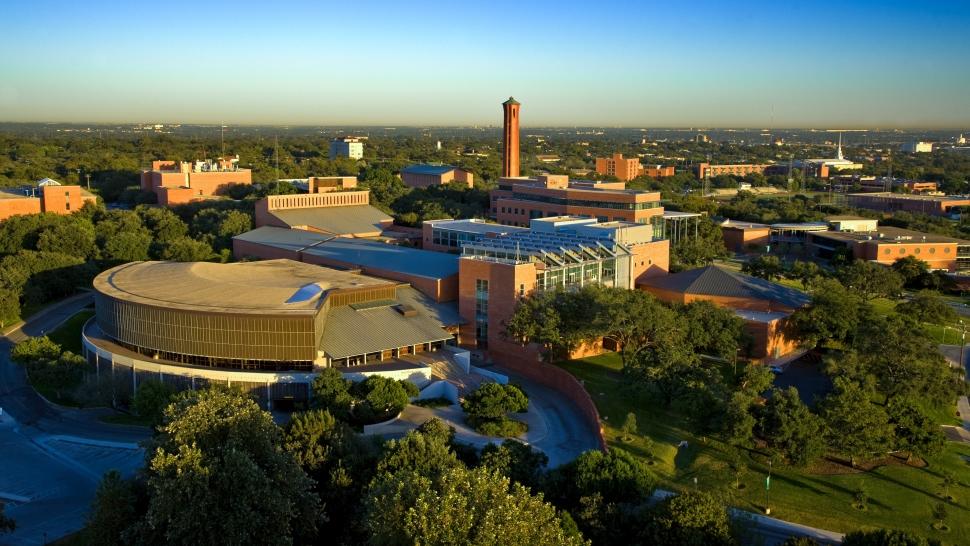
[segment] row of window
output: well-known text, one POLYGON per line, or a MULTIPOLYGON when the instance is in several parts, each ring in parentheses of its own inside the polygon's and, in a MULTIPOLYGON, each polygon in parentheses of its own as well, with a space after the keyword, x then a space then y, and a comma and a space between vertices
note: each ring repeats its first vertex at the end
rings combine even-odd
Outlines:
POLYGON ((550 196, 521 193, 513 193, 513 198, 526 201, 541 202, 569 206, 593 208, 600 208, 626 210, 646 210, 656 208, 661 206, 660 201, 636 202, 625 202, 595 201, 554 197, 550 196))

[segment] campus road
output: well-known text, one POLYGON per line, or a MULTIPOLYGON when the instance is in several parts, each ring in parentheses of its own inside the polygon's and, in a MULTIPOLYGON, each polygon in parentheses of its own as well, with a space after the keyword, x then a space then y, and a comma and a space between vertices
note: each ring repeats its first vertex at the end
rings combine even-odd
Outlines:
POLYGON ((14 344, 31 336, 45 335, 92 302, 90 293, 72 297, 47 308, 0 338, 0 501, 6 504, 5 513, 17 522, 15 533, 0 535, 0 544, 34 545, 44 544, 82 528, 99 480, 104 472, 115 468, 127 476, 134 473, 144 462, 144 453, 138 443, 151 435, 146 428, 109 425, 98 419, 111 411, 106 409, 80 410, 51 405, 29 386, 24 369, 10 360, 10 350, 14 344))
POLYGON ((599 450, 598 432, 591 427, 566 396, 535 381, 529 379, 497 364, 493 369, 509 377, 510 381, 523 387, 528 394, 530 402, 534 407, 545 428, 545 434, 531 442, 534 447, 544 452, 549 458, 548 467, 552 468, 571 461, 587 450, 599 450))

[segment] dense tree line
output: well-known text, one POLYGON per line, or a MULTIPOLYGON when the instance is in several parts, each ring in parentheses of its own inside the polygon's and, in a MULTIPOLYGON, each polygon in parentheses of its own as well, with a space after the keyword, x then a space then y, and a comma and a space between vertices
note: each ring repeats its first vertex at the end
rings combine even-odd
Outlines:
POLYGON ((107 209, 100 205, 88 204, 75 214, 59 215, 46 213, 11 217, 0 222, 0 324, 16 320, 24 308, 30 309, 74 293, 77 289, 89 286, 93 277, 102 270, 125 262, 154 259, 180 261, 227 261, 231 259, 231 237, 252 229, 252 212, 223 207, 194 205, 174 210, 140 205, 133 210, 107 209))
POLYGON ((90 544, 134 544, 315 543, 321 539, 333 544, 589 544, 655 543, 660 544, 737 544, 723 501, 709 494, 690 492, 655 503, 650 502, 654 481, 643 462, 622 451, 588 452, 565 466, 547 471, 545 456, 513 440, 478 451, 454 442, 454 431, 438 420, 431 420, 402 438, 385 442, 356 433, 350 424, 319 408, 297 414, 282 428, 252 400, 234 390, 214 389, 177 394, 166 409, 146 455, 146 468, 131 481, 113 472, 106 474, 99 486, 83 538, 90 544))

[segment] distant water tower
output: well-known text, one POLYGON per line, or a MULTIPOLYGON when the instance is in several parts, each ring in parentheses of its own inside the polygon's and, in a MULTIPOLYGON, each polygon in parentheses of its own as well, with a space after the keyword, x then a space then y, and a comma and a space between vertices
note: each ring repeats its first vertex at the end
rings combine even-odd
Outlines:
POLYGON ((442 144, 440 140, 439 139, 436 143, 436 150, 440 151, 442 148, 442 144))

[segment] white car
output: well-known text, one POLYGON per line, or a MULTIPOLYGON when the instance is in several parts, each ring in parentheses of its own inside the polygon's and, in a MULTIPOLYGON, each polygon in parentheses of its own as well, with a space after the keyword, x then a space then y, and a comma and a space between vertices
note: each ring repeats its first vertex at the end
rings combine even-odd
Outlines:
POLYGON ((780 375, 784 373, 784 369, 780 366, 771 366, 770 369, 771 372, 777 375, 780 375))

